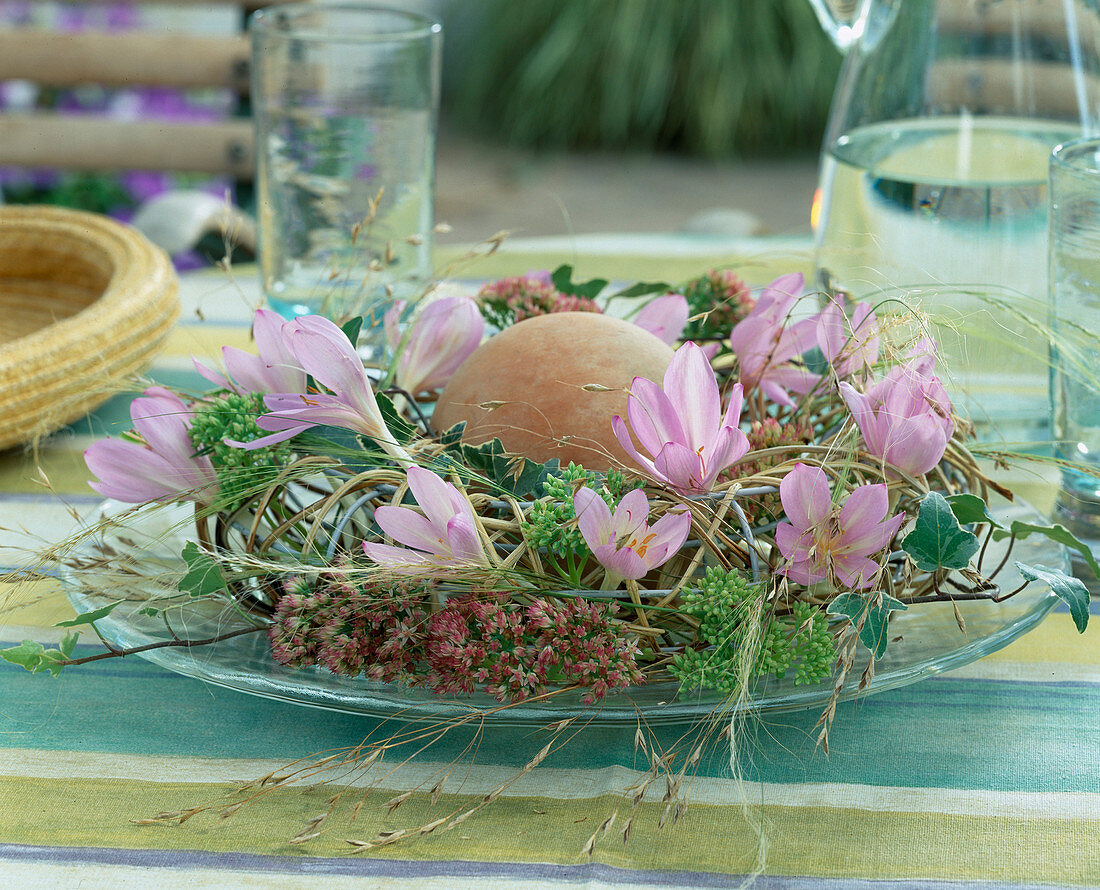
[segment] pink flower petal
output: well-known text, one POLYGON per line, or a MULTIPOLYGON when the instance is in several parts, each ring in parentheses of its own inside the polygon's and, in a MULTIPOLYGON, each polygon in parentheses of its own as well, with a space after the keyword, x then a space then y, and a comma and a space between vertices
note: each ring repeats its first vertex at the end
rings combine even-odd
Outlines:
POLYGON ((786 515, 797 530, 802 531, 822 523, 831 511, 830 492, 825 472, 819 467, 811 467, 799 462, 784 478, 780 485, 780 498, 786 515))
POLYGON ((627 547, 617 548, 612 544, 605 544, 593 548, 593 554, 604 568, 618 576, 630 580, 637 580, 642 578, 649 572, 649 568, 639 555, 627 547))
POLYGON ((654 460, 654 465, 660 477, 666 480, 674 487, 683 492, 702 490, 704 470, 700 455, 679 442, 669 442, 661 450, 654 460))
POLYGON ((595 551, 596 547, 607 544, 611 541, 612 514, 610 508, 599 494, 591 489, 583 487, 574 492, 574 507, 578 523, 578 528, 589 549, 595 551))
POLYGON ((647 303, 634 319, 634 323, 639 327, 650 332, 669 345, 673 344, 681 335, 689 317, 689 308, 686 298, 680 294, 667 294, 656 298, 647 303))
POLYGON ((678 412, 664 391, 653 382, 645 378, 635 377, 631 386, 631 393, 627 401, 627 416, 631 430, 637 438, 641 447, 655 456, 666 443, 671 441, 686 442, 686 436, 678 412))
POLYGON ((390 537, 404 546, 438 555, 445 552, 446 546, 439 528, 418 512, 407 507, 395 505, 383 505, 376 508, 374 518, 379 527, 390 537))
POLYGON ((664 376, 664 391, 670 403, 674 407, 685 437, 665 441, 677 441, 698 446, 712 441, 718 430, 721 412, 720 396, 714 372, 701 350, 693 342, 687 342, 677 350, 664 376))

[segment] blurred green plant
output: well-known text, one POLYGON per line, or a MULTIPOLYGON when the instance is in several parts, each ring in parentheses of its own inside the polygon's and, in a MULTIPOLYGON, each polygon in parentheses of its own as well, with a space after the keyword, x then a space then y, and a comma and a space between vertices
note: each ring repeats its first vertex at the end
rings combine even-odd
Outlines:
POLYGON ((806 0, 542 0, 522 4, 509 0, 485 0, 464 7, 463 37, 450 103, 455 123, 491 133, 508 143, 533 147, 671 149, 710 157, 785 154, 818 148, 841 59, 822 32, 806 0))

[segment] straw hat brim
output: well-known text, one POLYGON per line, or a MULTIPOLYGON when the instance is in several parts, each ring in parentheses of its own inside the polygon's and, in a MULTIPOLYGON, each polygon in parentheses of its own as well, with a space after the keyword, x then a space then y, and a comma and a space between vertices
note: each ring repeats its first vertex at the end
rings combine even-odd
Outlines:
POLYGON ((179 315, 178 280, 169 258, 134 229, 101 215, 59 208, 32 206, 0 206, 0 449, 37 439, 83 416, 120 389, 124 380, 148 367, 179 315))

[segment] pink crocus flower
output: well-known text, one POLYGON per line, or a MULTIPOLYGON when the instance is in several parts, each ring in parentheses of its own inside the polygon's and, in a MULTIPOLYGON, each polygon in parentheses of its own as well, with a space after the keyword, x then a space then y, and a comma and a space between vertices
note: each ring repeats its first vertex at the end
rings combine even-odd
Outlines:
POLYGON ((264 403, 269 412, 257 418, 256 425, 274 434, 245 443, 231 443, 250 450, 283 441, 317 425, 331 425, 361 433, 376 441, 383 450, 398 460, 409 461, 409 455, 397 442, 386 425, 364 366, 347 337, 339 327, 325 317, 308 315, 287 322, 283 329, 285 340, 297 364, 319 384, 326 388, 327 392, 303 393, 275 393, 265 396, 264 403))
POLYGON ((652 525, 648 525, 649 505, 644 492, 638 488, 627 493, 616 507, 613 513, 601 496, 590 488, 581 488, 574 494, 574 505, 580 532, 593 555, 615 581, 621 579, 638 580, 674 556, 686 541, 691 525, 690 513, 685 512, 667 513, 652 525))
POLYGON ((131 402, 130 413, 139 442, 126 439, 106 439, 95 442, 84 453, 86 464, 99 480, 88 484, 103 496, 129 503, 142 503, 163 498, 192 500, 202 504, 210 504, 217 493, 216 473, 209 458, 196 454, 189 435, 192 418, 192 411, 177 395, 162 387, 152 387, 131 402))
POLYGON ((386 534, 405 546, 401 547, 379 543, 363 542, 363 550, 372 560, 396 572, 408 574, 444 567, 487 566, 488 561, 476 529, 476 521, 470 504, 455 486, 431 471, 417 466, 410 466, 407 475, 410 490, 423 513, 409 507, 390 505, 380 506, 375 511, 375 520, 386 534))
POLYGON ((904 364, 896 366, 881 380, 872 384, 865 393, 858 392, 850 383, 840 383, 840 392, 862 434, 867 451, 892 466, 912 476, 925 474, 939 463, 954 432, 950 400, 940 380, 930 372, 935 362, 925 354, 920 354, 904 364))
POLYGON ((837 512, 832 503, 826 473, 820 468, 798 463, 780 484, 780 497, 787 519, 776 527, 775 541, 787 563, 780 571, 797 583, 808 585, 832 576, 845 588, 859 590, 871 587, 879 571, 879 563, 868 558, 888 545, 904 521, 904 513, 885 518, 890 507, 886 484, 869 484, 855 488, 837 512))
POLYGON ((475 301, 467 296, 444 296, 425 305, 414 318, 403 339, 396 323, 405 307, 405 301, 397 301, 386 315, 385 322, 389 347, 396 355, 394 383, 414 396, 421 392, 442 388, 458 368, 480 344, 484 333, 484 321, 475 301))
POLYGON ((298 364, 285 335, 285 330, 290 323, 271 310, 259 309, 254 314, 253 334, 259 355, 255 355, 229 346, 223 347, 222 353, 226 376, 194 359, 195 367, 202 376, 217 386, 242 394, 253 393, 284 393, 305 392, 307 374, 298 364))
POLYGON ((613 432, 625 451, 653 477, 666 482, 680 492, 710 491, 720 473, 743 456, 749 449, 748 439, 738 426, 742 402, 742 385, 734 385, 724 416, 721 409, 721 399, 714 371, 700 348, 689 341, 676 352, 664 376, 662 388, 646 378, 638 377, 633 380, 627 404, 627 413, 630 429, 619 415, 612 419, 613 432), (649 456, 643 456, 634 444, 631 431, 649 456))
POLYGON ((669 293, 651 300, 641 310, 634 319, 635 325, 650 332, 669 345, 675 343, 680 337, 689 318, 689 307, 685 296, 675 293, 669 293))
POLYGON ((878 359, 880 351, 879 326, 872 308, 867 302, 860 302, 854 307, 850 320, 839 301, 834 295, 820 313, 817 340, 823 354, 838 378, 850 377, 853 373, 872 366, 878 359))
POLYGON ((795 365, 792 361, 817 344, 818 316, 791 323, 790 315, 804 288, 804 276, 796 273, 777 278, 763 290, 753 310, 733 328, 729 340, 729 346, 738 359, 740 381, 747 390, 757 386, 772 402, 793 407, 795 404, 789 393, 807 393, 814 387, 819 379, 818 375, 795 365))

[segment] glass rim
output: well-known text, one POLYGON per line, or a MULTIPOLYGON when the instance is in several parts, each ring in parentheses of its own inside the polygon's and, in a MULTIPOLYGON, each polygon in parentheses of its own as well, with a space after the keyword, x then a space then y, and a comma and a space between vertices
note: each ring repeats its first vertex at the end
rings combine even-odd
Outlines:
POLYGON ((283 35, 299 41, 364 43, 404 43, 427 39, 442 33, 442 24, 431 16, 387 6, 345 3, 290 2, 263 7, 253 12, 249 19, 249 32, 268 36, 283 35), (379 32, 366 27, 348 29, 346 19, 338 30, 319 24, 302 26, 301 22, 310 16, 325 15, 330 13, 343 14, 352 20, 365 23, 383 16, 405 21, 408 27, 379 32))
POLYGON ((1091 135, 1076 138, 1059 144, 1052 150, 1050 160, 1051 170, 1058 170, 1079 175, 1100 175, 1100 135, 1091 135), (1081 163, 1081 158, 1090 158, 1089 163, 1081 163))

